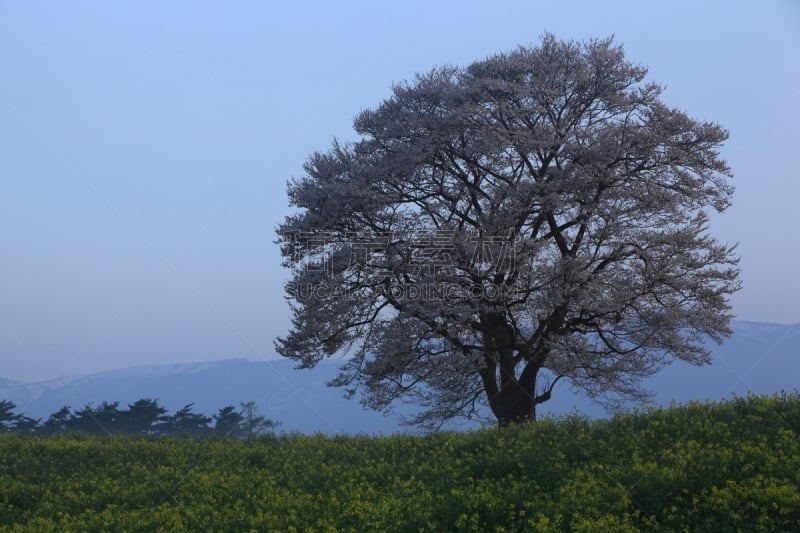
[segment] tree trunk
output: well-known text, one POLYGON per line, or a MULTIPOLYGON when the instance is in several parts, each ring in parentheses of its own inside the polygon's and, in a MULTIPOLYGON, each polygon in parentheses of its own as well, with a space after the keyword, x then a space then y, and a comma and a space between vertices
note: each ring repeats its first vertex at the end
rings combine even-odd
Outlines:
POLYGON ((535 404, 529 393, 521 387, 517 381, 515 380, 499 391, 490 403, 493 412, 497 418, 499 426, 503 427, 513 424, 532 421, 535 421, 535 404))
POLYGON ((535 396, 535 386, 538 369, 534 364, 528 364, 518 379, 507 379, 503 385, 490 400, 490 406, 498 421, 498 425, 502 427, 523 422, 532 422, 536 420, 536 405, 550 399, 549 392, 539 396, 535 396))

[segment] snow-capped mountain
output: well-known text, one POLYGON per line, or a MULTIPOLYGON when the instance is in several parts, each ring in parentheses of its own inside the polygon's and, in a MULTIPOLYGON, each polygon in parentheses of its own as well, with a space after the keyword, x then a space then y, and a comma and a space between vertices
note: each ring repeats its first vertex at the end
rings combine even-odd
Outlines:
MULTIPOLYGON (((68 377, 34 383, 21 383, 0 379, 0 398, 17 403, 18 411, 35 418, 46 418, 64 405, 79 409, 88 403, 96 405, 103 401, 119 401, 122 407, 141 398, 158 399, 171 413, 193 402, 195 412, 211 415, 222 407, 252 400, 258 405, 260 414, 280 422, 282 431, 337 433, 390 433, 409 429, 399 424, 400 415, 414 413, 414 407, 404 405, 388 416, 364 409, 356 399, 343 399, 343 390, 325 385, 337 372, 340 361, 327 360, 310 370, 294 370, 294 362, 285 360, 263 361, 229 359, 213 362, 144 366, 75 377, 68 377)), ((734 334, 721 346, 713 346, 713 365, 701 367, 675 362, 648 380, 646 385, 655 392, 654 403, 658 405, 695 400, 716 400, 749 393, 769 394, 800 388, 800 324, 788 325, 733 321, 734 334)), ((570 413, 576 411, 593 416, 605 416, 605 410, 561 384, 553 392, 553 399, 537 408, 539 415, 570 413)), ((480 426, 479 422, 456 422, 450 427, 454 429, 480 426)))

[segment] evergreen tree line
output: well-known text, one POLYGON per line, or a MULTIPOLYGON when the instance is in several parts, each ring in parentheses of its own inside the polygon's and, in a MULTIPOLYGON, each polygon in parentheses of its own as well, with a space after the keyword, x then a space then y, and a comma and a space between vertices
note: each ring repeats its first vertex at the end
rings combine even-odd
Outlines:
POLYGON ((120 409, 119 402, 105 402, 94 408, 90 403, 77 411, 65 406, 53 413, 45 420, 32 418, 16 412, 16 403, 0 399, 0 433, 12 433, 45 436, 73 433, 82 433, 99 435, 120 434, 151 437, 162 436, 187 436, 195 438, 214 437, 225 437, 239 439, 252 438, 272 431, 279 423, 259 415, 254 401, 241 403, 238 411, 232 404, 221 408, 212 416, 194 412, 192 402, 171 414, 154 399, 141 399, 127 405, 127 409, 120 409))

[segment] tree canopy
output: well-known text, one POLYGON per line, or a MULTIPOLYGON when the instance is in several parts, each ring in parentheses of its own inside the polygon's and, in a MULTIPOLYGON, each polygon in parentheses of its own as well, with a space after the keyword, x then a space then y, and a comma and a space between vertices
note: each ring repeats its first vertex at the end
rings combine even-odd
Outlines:
POLYGON ((705 339, 722 340, 729 332, 729 296, 740 287, 735 248, 709 236, 709 210, 725 211, 733 193, 730 170, 718 151, 729 134, 718 124, 698 121, 661 101, 662 86, 645 80, 646 69, 627 60, 622 47, 611 39, 563 42, 548 34, 537 45, 495 55, 465 67, 441 67, 394 86, 391 95, 376 108, 362 111, 353 121, 359 139, 309 156, 304 175, 288 182, 289 203, 298 209, 277 228, 284 264, 294 270, 286 289, 294 313, 291 331, 276 341, 277 351, 309 368, 326 356, 344 352, 350 356, 334 384, 363 389, 366 405, 383 410, 402 397, 423 407, 412 423, 434 425, 450 417, 474 415, 479 404, 487 404, 501 425, 535 418, 535 405, 547 400, 560 379, 602 402, 646 398, 640 381, 674 358, 699 365, 711 362, 705 339))

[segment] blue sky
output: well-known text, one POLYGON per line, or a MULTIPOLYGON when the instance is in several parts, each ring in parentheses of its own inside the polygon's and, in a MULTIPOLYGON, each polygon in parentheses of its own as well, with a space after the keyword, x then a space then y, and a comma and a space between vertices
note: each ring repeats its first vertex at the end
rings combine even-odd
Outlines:
POLYGON ((240 357, 273 358, 272 340, 289 326, 274 228, 289 211, 285 194, 286 179, 301 174, 303 161, 311 152, 328 148, 333 137, 353 139, 351 120, 359 110, 378 105, 394 83, 441 64, 461 65, 522 44, 533 44, 547 30, 562 38, 617 37, 631 59, 650 67, 649 79, 667 85, 664 100, 698 118, 718 122, 732 132, 723 154, 733 168, 737 190, 732 208, 713 220, 712 232, 723 241, 741 243, 744 289, 733 298, 734 312, 744 320, 800 323, 800 238, 797 233, 800 120, 800 4, 793 1, 625 2, 346 2, 32 2, 0 1, 0 378, 31 380, 145 364, 240 357))

